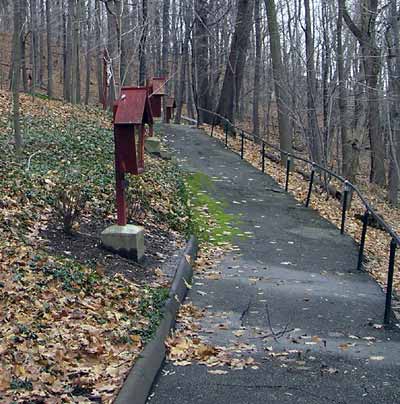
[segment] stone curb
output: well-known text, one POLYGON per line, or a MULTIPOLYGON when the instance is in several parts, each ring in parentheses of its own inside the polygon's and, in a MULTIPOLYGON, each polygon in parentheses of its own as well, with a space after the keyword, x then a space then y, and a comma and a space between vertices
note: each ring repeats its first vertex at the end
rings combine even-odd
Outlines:
POLYGON ((127 377, 115 401, 115 404, 145 404, 153 383, 165 359, 165 341, 173 327, 174 329, 177 312, 187 294, 193 274, 193 263, 196 258, 198 249, 197 240, 192 236, 178 265, 164 310, 165 314, 153 338, 145 347, 141 355, 134 365, 127 377))

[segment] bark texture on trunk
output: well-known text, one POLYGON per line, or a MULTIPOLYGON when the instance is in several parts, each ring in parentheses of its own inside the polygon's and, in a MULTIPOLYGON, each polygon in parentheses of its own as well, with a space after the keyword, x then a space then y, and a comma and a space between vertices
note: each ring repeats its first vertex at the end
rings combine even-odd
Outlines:
POLYGON ((249 38, 251 30, 254 5, 254 0, 238 0, 236 21, 235 26, 235 31, 231 43, 229 59, 226 67, 224 79, 217 109, 217 113, 226 118, 230 121, 234 123, 236 114, 235 107, 239 102, 247 53, 249 42, 249 38))
POLYGON ((148 20, 148 15, 147 0, 142 0, 142 31, 139 46, 139 85, 143 87, 146 83, 146 70, 147 72, 146 63, 146 48, 147 36, 148 26, 147 28, 148 20))
POLYGON ((381 70, 380 51, 376 41, 376 22, 378 14, 378 0, 361 0, 361 27, 358 27, 350 16, 346 8, 345 0, 340 0, 344 19, 348 27, 359 42, 362 51, 365 79, 365 83, 367 88, 368 110, 368 121, 369 135, 371 146, 371 166, 370 181, 382 186, 385 185, 386 180, 385 175, 385 148, 383 134, 381 130, 380 119, 380 110, 378 81, 381 70))
POLYGON ((260 105, 261 71, 261 60, 262 52, 261 45, 262 47, 261 38, 260 4, 260 0, 255 0, 254 5, 255 34, 255 53, 254 82, 253 105, 253 133, 257 136, 261 135, 260 134, 259 105, 260 105))
MULTIPOLYGON (((289 97, 283 81, 283 71, 282 56, 279 29, 277 19, 275 0, 265 0, 265 4, 267 12, 269 34, 270 36, 270 49, 272 61, 274 84, 277 109, 278 109, 278 120, 280 140, 280 148, 289 152, 292 152, 292 133, 289 120, 289 97)), ((287 160, 286 155, 281 154, 281 161, 284 166, 287 160)))
POLYGON ((176 96, 177 107, 175 117, 175 123, 180 124, 182 113, 182 107, 183 109, 185 91, 187 84, 186 77, 188 73, 189 53, 189 44, 191 32, 191 28, 190 9, 188 5, 182 6, 184 7, 184 18, 185 30, 184 37, 182 45, 181 58, 181 62, 179 75, 178 90, 176 96))
POLYGON ((197 91, 196 98, 196 105, 199 110, 198 115, 199 124, 206 122, 211 123, 212 119, 211 115, 201 109, 210 110, 210 106, 209 102, 210 98, 209 65, 209 30, 207 23, 210 5, 209 5, 207 0, 195 0, 195 14, 194 47, 195 45, 194 53, 196 80, 196 87, 197 91))
POLYGON ((19 97, 21 70, 21 49, 20 45, 22 28, 21 15, 21 0, 14 0, 13 9, 14 26, 13 43, 14 47, 13 60, 12 89, 13 101, 13 109, 12 107, 13 115, 12 117, 13 121, 13 128, 15 148, 17 154, 20 155, 22 151, 22 139, 20 123, 20 114, 19 97))
POLYGON ((50 98, 53 97, 53 60, 52 47, 53 39, 52 28, 51 13, 50 4, 50 0, 46 0, 46 14, 47 36, 47 89, 47 93, 50 98))
POLYGON ((389 16, 388 18, 390 22, 386 37, 387 38, 388 54, 387 62, 389 87, 388 108, 389 127, 388 130, 389 134, 390 156, 388 183, 388 199, 391 204, 398 205, 398 199, 400 176, 400 86, 400 26, 397 15, 399 11, 395 1, 392 1, 389 10, 389 16))
POLYGON ((313 160, 318 163, 322 163, 322 155, 321 138, 318 124, 316 106, 316 79, 314 51, 314 41, 312 33, 312 26, 310 6, 310 0, 304 0, 305 14, 305 25, 306 47, 307 84, 307 139, 309 143, 310 153, 313 160))

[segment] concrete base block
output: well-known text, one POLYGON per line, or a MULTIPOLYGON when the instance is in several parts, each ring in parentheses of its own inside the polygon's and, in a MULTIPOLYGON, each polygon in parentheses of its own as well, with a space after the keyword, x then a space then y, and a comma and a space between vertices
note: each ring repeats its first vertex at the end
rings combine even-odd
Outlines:
POLYGON ((171 152, 163 150, 161 150, 160 155, 162 159, 167 160, 172 160, 172 156, 171 152))
POLYGON ((161 151, 161 144, 160 139, 159 139, 155 137, 147 137, 145 140, 145 148, 148 153, 153 154, 160 155, 161 151))
POLYGON ((124 257, 131 259, 139 263, 143 259, 145 250, 144 243, 144 227, 129 224, 124 226, 113 225, 104 230, 101 234, 101 240, 105 248, 124 257))

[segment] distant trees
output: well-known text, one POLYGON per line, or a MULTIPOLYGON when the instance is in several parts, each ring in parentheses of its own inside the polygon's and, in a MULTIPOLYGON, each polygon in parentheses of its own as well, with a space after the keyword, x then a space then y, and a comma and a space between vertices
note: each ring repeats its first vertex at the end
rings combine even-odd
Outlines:
POLYGON ((20 79, 21 57, 21 39, 22 31, 21 8, 21 0, 14 0, 13 5, 13 21, 14 25, 13 44, 13 59, 12 64, 13 68, 12 73, 12 81, 13 109, 12 117, 13 119, 13 126, 15 149, 18 155, 22 150, 22 140, 20 124, 20 112, 19 101, 20 79))
MULTIPOLYGON (((76 103, 98 103, 107 92, 107 104, 110 108, 122 85, 144 85, 148 77, 168 74, 167 91, 177 99, 177 111, 175 122, 179 123, 183 114, 198 118, 200 123, 217 123, 221 120, 208 111, 213 111, 271 141, 279 142, 281 148, 291 152, 293 148, 333 168, 355 182, 361 176, 382 187, 388 185, 388 199, 397 204, 400 179, 400 85, 399 0, 389 0, 385 3, 378 0, 238 0, 234 2, 227 0, 22 0, 10 2, 0 0, 0 34, 14 32, 13 46, 2 48, 0 55, 1 69, 9 66, 9 76, 0 74, 0 85, 11 85, 14 94, 13 117, 16 147, 21 147, 22 141, 18 135, 18 99, 20 90, 33 93, 42 93, 76 103), (13 12, 13 22, 5 16, 13 12)), ((285 154, 280 158, 285 165, 285 154)))
POLYGON ((369 135, 371 146, 371 181, 381 185, 385 185, 385 148, 380 124, 379 101, 380 90, 378 85, 381 66, 380 50, 376 39, 376 28, 378 13, 378 0, 361 0, 360 5, 361 23, 358 27, 347 11, 345 0, 340 0, 344 19, 347 25, 358 41, 361 47, 365 81, 368 101, 368 119, 369 135))

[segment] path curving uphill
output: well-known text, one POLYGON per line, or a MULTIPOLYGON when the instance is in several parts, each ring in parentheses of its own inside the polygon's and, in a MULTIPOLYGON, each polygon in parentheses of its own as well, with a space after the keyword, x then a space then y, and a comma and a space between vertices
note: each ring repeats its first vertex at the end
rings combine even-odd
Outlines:
POLYGON ((213 179, 214 185, 205 190, 215 198, 226 202, 226 212, 240 217, 240 229, 252 237, 237 237, 234 241, 240 248, 240 252, 228 252, 217 268, 221 273, 220 279, 195 279, 187 300, 199 307, 207 308, 208 315, 200 321, 203 330, 214 330, 206 338, 215 346, 248 346, 257 365, 240 370, 225 368, 222 374, 210 373, 208 368, 194 363, 190 366, 180 367, 167 362, 155 383, 149 402, 156 404, 178 403, 183 404, 227 403, 232 404, 275 403, 353 404, 358 403, 400 403, 400 334, 396 325, 391 330, 381 327, 385 298, 381 289, 367 273, 357 271, 357 248, 350 236, 341 236, 337 229, 311 209, 306 209, 285 192, 268 176, 260 172, 199 130, 188 126, 165 125, 166 140, 183 169, 204 174, 213 179), (227 327, 217 327, 223 322, 227 327))

